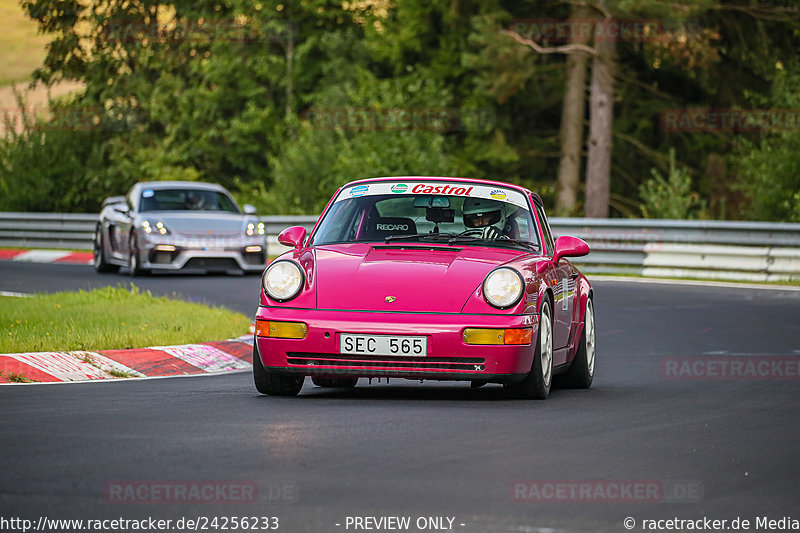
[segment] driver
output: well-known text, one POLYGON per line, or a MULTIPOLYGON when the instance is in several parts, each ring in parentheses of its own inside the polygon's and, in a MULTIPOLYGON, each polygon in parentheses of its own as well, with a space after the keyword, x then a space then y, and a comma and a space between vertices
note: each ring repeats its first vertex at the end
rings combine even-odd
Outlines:
POLYGON ((463 217, 464 225, 468 228, 483 228, 483 238, 488 239, 497 239, 501 234, 499 229, 493 225, 503 220, 503 206, 501 202, 482 198, 475 198, 469 197, 464 200, 463 209, 463 217))
POLYGON ((188 191, 186 199, 186 207, 191 210, 198 210, 202 209, 205 203, 204 195, 200 192, 192 191, 188 191))

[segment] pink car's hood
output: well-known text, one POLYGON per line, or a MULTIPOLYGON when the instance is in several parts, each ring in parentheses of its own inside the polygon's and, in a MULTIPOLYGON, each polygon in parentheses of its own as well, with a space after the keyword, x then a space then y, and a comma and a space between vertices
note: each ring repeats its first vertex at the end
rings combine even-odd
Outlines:
POLYGON ((468 298, 480 285, 485 277, 492 269, 517 257, 525 252, 497 248, 459 247, 428 247, 416 244, 349 244, 324 246, 316 248, 316 271, 317 305, 318 309, 337 309, 379 311, 430 312, 460 312, 468 298))

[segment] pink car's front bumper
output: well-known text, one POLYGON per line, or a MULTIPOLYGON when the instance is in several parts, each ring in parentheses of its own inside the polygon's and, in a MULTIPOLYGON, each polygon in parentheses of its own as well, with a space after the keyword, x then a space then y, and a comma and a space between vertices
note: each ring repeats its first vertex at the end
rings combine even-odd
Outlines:
POLYGON ((512 382, 520 380, 530 371, 538 332, 538 315, 504 315, 435 314, 313 310, 260 307, 256 316, 256 320, 292 321, 306 323, 307 333, 304 339, 291 339, 256 337, 256 347, 265 368, 270 371, 312 376, 337 377, 393 377, 425 379, 512 382), (340 333, 351 333, 389 335, 411 335, 427 337, 427 357, 372 356, 340 354, 340 333), (463 333, 466 328, 521 328, 532 327, 532 342, 525 345, 471 345, 464 342, 463 333))

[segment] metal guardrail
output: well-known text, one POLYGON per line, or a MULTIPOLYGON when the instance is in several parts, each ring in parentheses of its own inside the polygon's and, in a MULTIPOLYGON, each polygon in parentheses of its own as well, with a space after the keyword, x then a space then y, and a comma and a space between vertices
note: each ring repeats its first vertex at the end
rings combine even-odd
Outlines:
POLYGON ((86 250, 92 250, 93 232, 98 219, 96 214, 29 213, 20 213, 6 212, 0 214, 0 246, 5 247, 67 249, 86 250))
POLYGON ((600 273, 628 273, 657 277, 683 277, 751 281, 782 281, 800 278, 800 224, 728 221, 704 221, 641 219, 602 219, 554 218, 549 219, 555 235, 574 235, 587 241, 593 251, 587 256, 578 260, 584 271, 600 273))
MULTIPOLYGON (((598 273, 630 273, 651 276, 687 277, 755 281, 774 281, 800 278, 800 223, 782 223, 629 219, 554 218, 549 220, 555 235, 573 235, 588 241, 593 252, 578 261, 584 271, 598 273)), ((0 213, 0 247, 18 247, 90 250, 97 215, 88 214, 18 213, 0 213)), ((269 254, 276 255, 286 249, 277 243, 277 234, 286 227, 298 225, 311 229, 316 221, 317 216, 260 216, 267 228, 269 254)))

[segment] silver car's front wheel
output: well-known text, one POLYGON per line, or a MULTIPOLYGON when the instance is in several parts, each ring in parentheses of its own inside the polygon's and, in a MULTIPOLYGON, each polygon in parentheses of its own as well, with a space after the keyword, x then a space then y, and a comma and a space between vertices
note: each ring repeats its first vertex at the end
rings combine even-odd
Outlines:
POLYGON ((132 234, 129 240, 129 262, 128 260, 129 274, 132 276, 142 275, 145 271, 140 265, 139 251, 136 236, 132 234))
POLYGON ((97 273, 113 272, 119 269, 119 267, 106 262, 105 257, 105 251, 102 226, 98 225, 95 230, 93 250, 93 265, 97 273))

